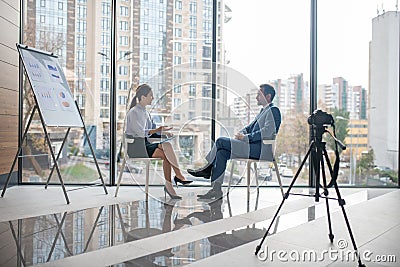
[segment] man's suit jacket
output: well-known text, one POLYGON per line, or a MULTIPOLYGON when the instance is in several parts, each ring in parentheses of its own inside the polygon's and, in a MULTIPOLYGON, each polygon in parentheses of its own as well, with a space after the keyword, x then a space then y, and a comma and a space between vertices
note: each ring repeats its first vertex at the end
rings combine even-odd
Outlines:
POLYGON ((250 143, 257 143, 263 140, 273 140, 278 132, 281 122, 281 114, 279 108, 275 106, 271 102, 267 107, 263 108, 259 114, 255 118, 252 123, 247 126, 241 131, 245 136, 246 140, 250 143))

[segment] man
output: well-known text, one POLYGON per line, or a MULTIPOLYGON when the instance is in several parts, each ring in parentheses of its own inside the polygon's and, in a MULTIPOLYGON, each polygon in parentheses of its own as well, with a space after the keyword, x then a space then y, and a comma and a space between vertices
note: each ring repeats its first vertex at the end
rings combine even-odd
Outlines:
POLYGON ((211 150, 206 157, 208 163, 203 167, 196 170, 190 169, 187 170, 191 175, 208 179, 211 177, 211 181, 213 188, 204 195, 197 195, 201 199, 218 199, 222 198, 222 191, 221 187, 223 182, 226 165, 228 160, 234 158, 265 159, 272 160, 272 149, 271 145, 263 145, 262 141, 275 139, 281 123, 281 114, 279 108, 274 106, 272 102, 275 96, 275 90, 271 85, 265 84, 261 84, 256 98, 257 104, 263 107, 260 112, 251 123, 234 136, 235 138, 220 137, 216 141, 211 150))

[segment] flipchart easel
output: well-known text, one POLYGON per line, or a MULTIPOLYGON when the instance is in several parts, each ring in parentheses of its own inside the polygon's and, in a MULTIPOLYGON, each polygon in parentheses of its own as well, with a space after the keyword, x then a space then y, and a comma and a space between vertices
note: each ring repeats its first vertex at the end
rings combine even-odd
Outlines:
POLYGON ((45 139, 52 157, 53 165, 45 186, 46 190, 55 168, 68 205, 70 203, 58 164, 58 160, 61 154, 71 128, 83 128, 88 143, 103 187, 106 195, 108 194, 93 148, 77 103, 73 98, 65 76, 58 62, 58 57, 50 53, 23 45, 17 43, 17 48, 33 92, 35 104, 32 110, 25 129, 16 155, 2 191, 1 197, 4 197, 5 192, 8 185, 17 160, 22 151, 22 145, 26 137, 36 109, 38 112, 44 132, 45 139), (56 157, 46 127, 63 127, 68 129, 56 157))

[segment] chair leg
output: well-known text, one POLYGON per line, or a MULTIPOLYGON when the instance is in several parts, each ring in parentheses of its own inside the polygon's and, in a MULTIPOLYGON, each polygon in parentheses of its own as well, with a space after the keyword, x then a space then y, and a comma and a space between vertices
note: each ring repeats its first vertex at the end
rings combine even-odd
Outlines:
POLYGON ((273 162, 275 170, 277 177, 278 182, 280 186, 280 189, 283 197, 284 197, 284 193, 282 183, 279 172, 277 163, 275 159, 273 159, 273 162))
POLYGON ((255 177, 257 190, 259 190, 259 186, 258 175, 257 162, 252 162, 254 163, 253 165, 254 167, 255 177))
POLYGON ((227 194, 231 193, 230 192, 230 189, 233 177, 234 166, 234 162, 235 161, 231 160, 231 170, 229 179, 228 184, 228 190, 227 194))
POLYGON ((149 189, 148 191, 149 185, 149 176, 150 164, 150 160, 149 160, 147 161, 146 162, 146 178, 145 187, 146 201, 148 201, 148 193, 149 189))
POLYGON ((247 161, 247 212, 249 212, 250 204, 250 184, 251 180, 250 182, 251 174, 251 162, 249 161, 247 161))
POLYGON ((117 184, 115 195, 115 197, 117 197, 120 185, 122 178, 123 173, 125 168, 126 162, 126 157, 124 157, 120 171, 117 184))

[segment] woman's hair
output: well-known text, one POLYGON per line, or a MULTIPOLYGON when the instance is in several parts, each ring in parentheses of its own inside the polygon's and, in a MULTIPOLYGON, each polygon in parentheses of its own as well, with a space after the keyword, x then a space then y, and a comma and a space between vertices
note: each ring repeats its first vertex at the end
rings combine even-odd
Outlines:
POLYGON ((137 104, 140 100, 142 96, 147 96, 152 89, 149 85, 145 84, 142 84, 137 87, 135 96, 133 98, 129 109, 130 109, 137 105, 137 104))

